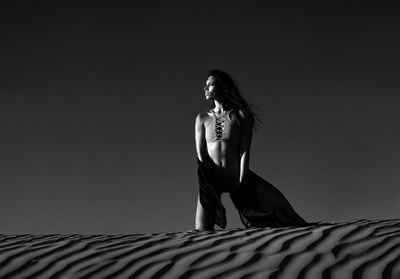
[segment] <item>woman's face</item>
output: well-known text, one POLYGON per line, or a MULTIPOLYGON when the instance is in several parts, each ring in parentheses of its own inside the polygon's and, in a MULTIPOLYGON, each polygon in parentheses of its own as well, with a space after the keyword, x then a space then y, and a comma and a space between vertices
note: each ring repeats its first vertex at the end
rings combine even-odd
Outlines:
POLYGON ((206 85, 204 89, 205 92, 205 96, 207 100, 211 99, 215 99, 217 97, 218 93, 216 86, 216 79, 213 77, 215 76, 209 76, 206 82, 206 85))

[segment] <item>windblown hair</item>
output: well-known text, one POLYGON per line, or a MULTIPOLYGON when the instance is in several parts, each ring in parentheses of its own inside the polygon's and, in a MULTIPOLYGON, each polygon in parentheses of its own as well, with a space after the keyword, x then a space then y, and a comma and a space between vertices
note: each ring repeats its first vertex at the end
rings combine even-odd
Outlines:
POLYGON ((234 109, 242 111, 249 120, 252 129, 257 130, 255 126, 256 122, 262 122, 257 115, 254 110, 255 106, 245 100, 239 90, 238 83, 227 73, 221 70, 217 69, 212 69, 214 70, 209 71, 207 77, 212 76, 216 79, 217 88, 220 87, 224 95, 224 101, 228 103, 228 105, 234 109))

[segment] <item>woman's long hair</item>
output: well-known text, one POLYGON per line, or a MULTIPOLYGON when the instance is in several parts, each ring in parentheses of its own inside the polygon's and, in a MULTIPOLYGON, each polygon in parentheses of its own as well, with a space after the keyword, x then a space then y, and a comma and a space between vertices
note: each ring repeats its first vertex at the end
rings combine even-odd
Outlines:
POLYGON ((254 111, 252 107, 257 108, 254 105, 246 101, 243 97, 239 90, 237 82, 227 73, 221 70, 217 69, 212 69, 214 70, 209 71, 207 77, 212 76, 216 79, 217 83, 217 89, 219 86, 223 93, 224 102, 228 102, 228 105, 234 109, 239 110, 239 109, 243 111, 245 115, 249 120, 252 129, 257 130, 255 126, 256 122, 262 122, 254 111))

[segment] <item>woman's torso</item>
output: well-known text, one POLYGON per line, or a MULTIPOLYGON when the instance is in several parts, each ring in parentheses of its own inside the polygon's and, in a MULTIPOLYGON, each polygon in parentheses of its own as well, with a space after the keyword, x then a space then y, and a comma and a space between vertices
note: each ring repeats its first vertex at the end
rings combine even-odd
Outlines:
POLYGON ((211 110, 207 112, 207 116, 204 122, 205 132, 205 136, 207 144, 207 150, 210 157, 214 163, 213 169, 214 173, 214 177, 216 180, 217 186, 221 192, 228 192, 236 190, 239 186, 240 168, 240 129, 238 117, 234 110, 230 110, 218 115, 213 111, 211 110))

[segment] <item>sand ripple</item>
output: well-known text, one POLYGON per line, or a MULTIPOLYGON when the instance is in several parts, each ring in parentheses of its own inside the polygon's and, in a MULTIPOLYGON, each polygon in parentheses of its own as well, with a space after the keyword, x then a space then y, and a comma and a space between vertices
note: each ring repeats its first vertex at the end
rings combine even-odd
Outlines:
POLYGON ((231 278, 336 278, 340 279, 353 278, 400 278, 400 219, 392 220, 366 220, 329 224, 321 224, 305 227, 265 228, 237 229, 210 231, 200 231, 193 230, 185 232, 124 235, 0 235, 0 278, 145 278, 231 278))

